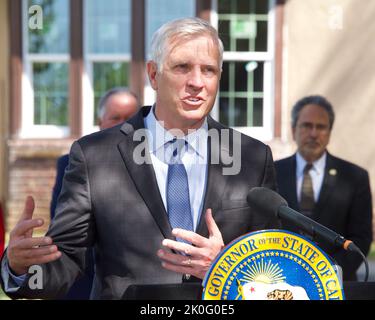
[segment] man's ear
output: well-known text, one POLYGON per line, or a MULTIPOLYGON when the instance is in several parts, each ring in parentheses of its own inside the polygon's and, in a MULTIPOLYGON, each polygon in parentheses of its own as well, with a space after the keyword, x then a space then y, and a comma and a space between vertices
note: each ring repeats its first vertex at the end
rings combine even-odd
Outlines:
POLYGON ((157 82, 157 64, 153 61, 148 61, 147 64, 147 72, 148 76, 151 86, 154 90, 156 90, 158 89, 157 82))

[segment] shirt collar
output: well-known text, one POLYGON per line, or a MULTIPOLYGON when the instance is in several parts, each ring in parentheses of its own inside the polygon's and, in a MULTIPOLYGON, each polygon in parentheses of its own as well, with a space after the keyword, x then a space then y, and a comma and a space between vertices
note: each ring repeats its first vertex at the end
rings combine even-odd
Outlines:
MULTIPOLYGON (((322 156, 318 159, 312 163, 313 166, 311 170, 313 170, 319 175, 324 173, 324 171, 326 163, 327 152, 324 152, 322 156)), ((307 162, 298 151, 296 155, 297 176, 303 175, 303 171, 307 162)))
MULTIPOLYGON (((169 141, 173 140, 174 136, 168 131, 164 128, 156 118, 154 112, 155 104, 145 119, 145 125, 148 142, 150 153, 155 153, 161 148, 169 141)), ((195 130, 193 130, 182 138, 188 142, 188 146, 194 150, 200 157, 204 158, 207 150, 208 126, 207 119, 206 117, 201 127, 195 130)))

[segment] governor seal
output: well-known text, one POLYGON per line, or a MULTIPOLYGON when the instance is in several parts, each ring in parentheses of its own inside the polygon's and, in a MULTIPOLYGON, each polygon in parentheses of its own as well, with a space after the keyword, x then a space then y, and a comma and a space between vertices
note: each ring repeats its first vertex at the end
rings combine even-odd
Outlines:
POLYGON ((292 232, 281 230, 264 230, 247 234, 231 242, 214 261, 203 282, 203 293, 202 298, 206 300, 344 300, 344 295, 341 282, 336 272, 337 268, 329 257, 318 246, 308 239, 292 232))

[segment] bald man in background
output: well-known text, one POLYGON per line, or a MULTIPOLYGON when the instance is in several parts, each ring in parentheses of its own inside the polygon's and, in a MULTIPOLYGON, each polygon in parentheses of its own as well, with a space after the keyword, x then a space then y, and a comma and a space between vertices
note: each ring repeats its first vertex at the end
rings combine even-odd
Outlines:
POLYGON ((106 92, 99 102, 98 123, 100 130, 107 129, 126 121, 134 115, 138 111, 139 107, 139 103, 137 97, 126 89, 124 88, 115 88, 106 92))

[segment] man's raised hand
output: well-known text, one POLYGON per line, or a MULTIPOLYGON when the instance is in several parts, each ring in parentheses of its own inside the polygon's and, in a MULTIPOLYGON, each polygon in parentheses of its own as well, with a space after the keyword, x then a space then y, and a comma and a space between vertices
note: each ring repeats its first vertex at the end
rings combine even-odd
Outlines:
POLYGON ((34 199, 30 196, 28 196, 25 202, 24 210, 20 219, 14 228, 10 233, 9 243, 7 251, 7 257, 11 271, 16 275, 22 275, 27 273, 30 266, 35 265, 42 264, 53 261, 61 257, 61 253, 58 249, 57 246, 52 243, 52 239, 49 237, 33 237, 33 232, 34 228, 41 227, 44 223, 43 219, 33 219, 33 214, 35 206, 34 199))

